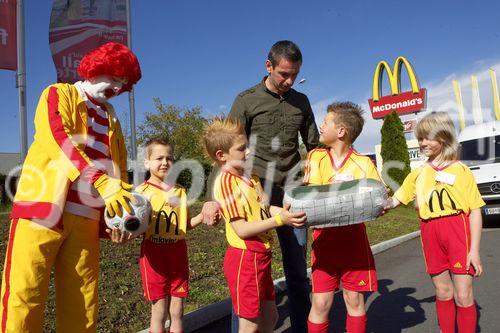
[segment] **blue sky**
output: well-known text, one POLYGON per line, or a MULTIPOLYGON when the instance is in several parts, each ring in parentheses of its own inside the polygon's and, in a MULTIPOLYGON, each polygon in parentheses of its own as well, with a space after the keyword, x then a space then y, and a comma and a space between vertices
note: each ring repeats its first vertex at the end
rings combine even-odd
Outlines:
MULTIPOLYGON (((460 80, 466 108, 470 98, 469 75, 478 74, 482 105, 491 108, 491 97, 488 68, 493 67, 500 73, 500 3, 493 1, 372 1, 259 1, 132 0, 133 48, 141 63, 143 77, 136 87, 137 122, 141 123, 143 113, 153 111, 153 97, 159 97, 163 102, 189 107, 197 105, 202 107, 206 116, 228 112, 233 100, 237 93, 257 83, 265 74, 264 62, 270 47, 276 40, 287 39, 295 41, 301 48, 304 60, 299 78, 306 78, 307 82, 295 88, 307 94, 320 124, 327 104, 334 100, 350 100, 365 105, 371 95, 373 72, 378 61, 387 60, 390 64, 399 55, 407 57, 413 64, 422 87, 428 88, 428 109, 445 109, 453 112, 451 82, 452 78, 460 80)), ((56 76, 48 44, 48 28, 51 6, 51 0, 26 0, 25 5, 26 17, 27 96, 29 139, 30 143, 33 135, 33 117, 39 95, 45 86, 55 82, 56 76)), ((0 70, 0 152, 19 152, 18 103, 14 72, 0 70)), ((365 129, 357 143, 357 149, 363 152, 374 152, 373 144, 379 142, 379 128, 382 122, 372 120, 367 108, 365 129)), ((112 100, 125 126, 128 106, 127 96, 122 96, 112 100)), ((491 118, 491 111, 485 111, 485 119, 491 118)), ((404 91, 410 89, 403 78, 404 91)))

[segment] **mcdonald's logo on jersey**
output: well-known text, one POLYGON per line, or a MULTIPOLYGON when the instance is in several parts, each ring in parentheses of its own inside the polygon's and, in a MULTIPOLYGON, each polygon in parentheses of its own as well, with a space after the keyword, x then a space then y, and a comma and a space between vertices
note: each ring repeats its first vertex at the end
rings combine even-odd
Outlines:
POLYGON ((175 211, 172 210, 171 212, 167 214, 167 212, 163 210, 160 210, 157 215, 156 218, 155 223, 155 234, 158 235, 160 234, 160 225, 162 220, 162 216, 165 223, 165 228, 164 232, 168 234, 170 231, 171 224, 174 223, 175 229, 175 235, 179 235, 179 220, 178 216, 175 211))
POLYGON ((420 88, 414 69, 406 58, 400 56, 396 59, 392 71, 387 61, 380 61, 376 67, 373 79, 373 98, 368 100, 373 119, 377 119, 382 118, 386 115, 395 111, 399 114, 415 113, 424 110, 426 103, 426 88, 420 88), (404 65, 408 73, 411 87, 411 91, 401 92, 401 70, 404 65), (383 73, 384 69, 387 74, 391 91, 391 95, 381 97, 383 73))
POLYGON ((435 198, 436 196, 440 211, 443 211, 456 212, 456 205, 448 191, 447 192, 446 188, 443 188, 439 190, 435 189, 431 192, 428 203, 428 206, 431 213, 435 212, 437 208, 434 204, 434 196, 435 198), (449 201, 449 205, 445 206, 445 204, 444 200, 445 196, 444 194, 445 194, 449 201))

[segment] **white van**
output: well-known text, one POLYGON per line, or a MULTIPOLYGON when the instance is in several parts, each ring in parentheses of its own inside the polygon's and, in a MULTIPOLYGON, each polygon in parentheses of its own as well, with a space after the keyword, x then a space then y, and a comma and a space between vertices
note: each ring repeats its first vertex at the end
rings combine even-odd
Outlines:
POLYGON ((463 129, 458 138, 460 145, 460 159, 469 166, 474 176, 483 199, 487 203, 482 209, 483 219, 492 222, 500 223, 500 121, 492 121, 488 122, 469 126, 463 129))

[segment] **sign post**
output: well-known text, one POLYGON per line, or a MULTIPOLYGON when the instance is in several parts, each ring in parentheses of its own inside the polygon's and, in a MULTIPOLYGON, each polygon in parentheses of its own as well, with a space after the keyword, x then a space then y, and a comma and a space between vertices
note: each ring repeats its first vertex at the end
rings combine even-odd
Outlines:
POLYGON ((26 98, 26 82, 25 59, 25 44, 24 21, 24 0, 17 0, 17 62, 18 66, 17 71, 17 78, 16 82, 18 90, 19 108, 20 141, 21 146, 20 149, 20 157, 21 161, 23 163, 28 151, 27 134, 27 121, 26 98))

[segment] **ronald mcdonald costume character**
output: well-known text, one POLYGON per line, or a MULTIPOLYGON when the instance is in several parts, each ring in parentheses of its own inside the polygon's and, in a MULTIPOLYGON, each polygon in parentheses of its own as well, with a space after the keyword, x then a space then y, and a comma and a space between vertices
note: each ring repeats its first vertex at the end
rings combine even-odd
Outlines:
POLYGON ((46 88, 42 94, 35 115, 35 136, 23 166, 11 214, 11 224, 3 274, 0 305, 1 332, 42 332, 45 303, 47 298, 51 270, 53 266, 56 292, 56 332, 95 332, 98 312, 99 228, 104 205, 111 214, 122 215, 122 209, 130 210, 131 185, 127 184, 126 150, 120 124, 108 99, 130 89, 142 76, 137 58, 126 46, 115 43, 108 43, 88 53, 79 64, 78 72, 84 80, 71 84, 54 84, 46 88))

